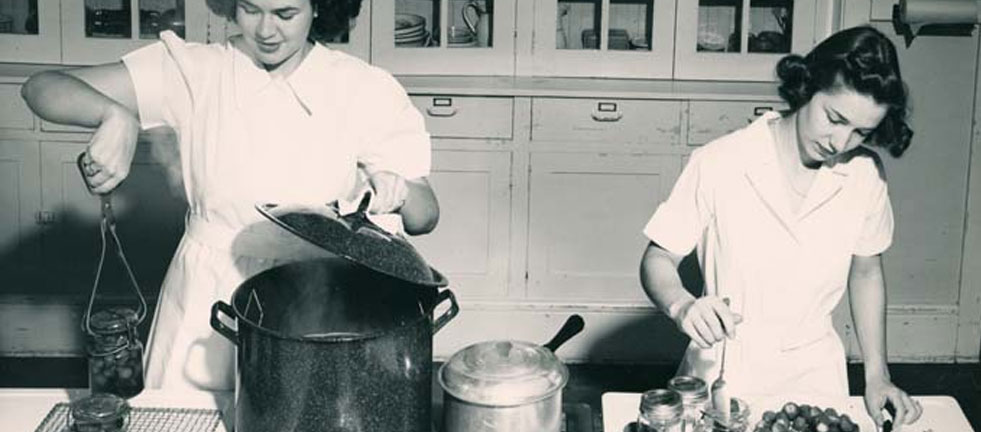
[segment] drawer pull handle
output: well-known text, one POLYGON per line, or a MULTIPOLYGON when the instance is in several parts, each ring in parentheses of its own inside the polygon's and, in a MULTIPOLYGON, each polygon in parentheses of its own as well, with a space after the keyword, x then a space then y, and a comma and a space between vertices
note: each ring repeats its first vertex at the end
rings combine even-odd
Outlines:
POLYGON ((427 112, 430 116, 435 117, 451 117, 456 115, 457 111, 455 107, 449 106, 431 106, 427 108, 427 112))
POLYGON ((772 111, 775 109, 771 106, 758 106, 753 108, 753 115, 756 116, 760 116, 767 112, 772 111))
POLYGON ((622 111, 620 111, 617 103, 609 102, 599 102, 591 114, 593 119, 598 122, 615 122, 620 120, 623 116, 622 111))

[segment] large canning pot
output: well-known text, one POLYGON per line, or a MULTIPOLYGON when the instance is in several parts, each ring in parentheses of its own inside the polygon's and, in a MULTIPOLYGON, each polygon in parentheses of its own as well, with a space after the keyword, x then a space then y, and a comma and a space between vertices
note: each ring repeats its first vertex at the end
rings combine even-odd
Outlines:
POLYGON ((247 279, 232 295, 231 304, 217 301, 211 311, 211 327, 237 345, 235 431, 240 432, 372 431, 431 432, 432 352, 433 335, 460 311, 451 290, 442 288, 449 282, 438 272, 430 267, 403 237, 381 229, 367 218, 368 196, 354 214, 342 215, 329 206, 313 208, 267 204, 256 207, 262 214, 289 231, 337 255, 333 258, 297 262, 272 268, 247 279), (448 300, 448 306, 434 319, 436 307, 448 300))
POLYGON ((453 354, 440 369, 438 379, 444 392, 443 413, 443 427, 445 432, 560 432, 562 424, 562 391, 569 379, 568 369, 553 353, 558 346, 583 329, 583 322, 581 316, 573 315, 553 339, 543 346, 524 341, 506 340, 487 341, 470 345, 453 354))
POLYGON ((458 308, 451 290, 436 292, 434 288, 413 286, 340 258, 295 263, 273 268, 250 278, 234 292, 231 305, 218 301, 212 308, 212 327, 237 345, 236 430, 242 432, 310 431, 430 431, 432 427, 431 410, 432 336, 455 315, 458 308), (450 306, 435 322, 432 317, 435 304, 450 300, 450 306), (238 330, 233 330, 218 319, 221 313, 233 318, 238 330))

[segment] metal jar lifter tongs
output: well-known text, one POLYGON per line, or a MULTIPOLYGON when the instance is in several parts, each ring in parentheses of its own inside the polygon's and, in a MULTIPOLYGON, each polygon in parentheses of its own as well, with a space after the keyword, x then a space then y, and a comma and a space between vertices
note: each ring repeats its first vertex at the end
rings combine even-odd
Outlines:
MULTIPOLYGON (((139 299, 139 306, 136 312, 136 320, 131 325, 136 328, 144 319, 147 312, 147 304, 132 270, 127 260, 116 231, 116 222, 111 203, 111 192, 99 194, 100 201, 101 219, 100 223, 101 249, 92 289, 86 310, 83 316, 82 326, 84 331, 94 337, 98 335, 92 330, 90 319, 104 265, 108 243, 107 232, 111 238, 111 242, 115 245, 114 249, 122 264, 133 289, 139 299)), ((82 152, 76 159, 77 166, 84 179, 86 175, 83 164, 83 159, 86 153, 82 152)), ((87 181, 84 182, 90 193, 94 193, 87 181)))

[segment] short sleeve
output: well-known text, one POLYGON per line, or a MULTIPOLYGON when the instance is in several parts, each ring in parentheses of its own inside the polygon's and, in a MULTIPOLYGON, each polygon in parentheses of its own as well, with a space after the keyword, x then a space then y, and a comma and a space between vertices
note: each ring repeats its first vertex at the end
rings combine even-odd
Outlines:
POLYGON ((184 42, 170 32, 165 32, 161 34, 162 40, 133 51, 123 57, 122 60, 128 71, 134 86, 141 125, 145 129, 166 125, 176 127, 178 122, 190 109, 190 92, 186 77, 186 72, 182 71, 175 55, 184 48, 184 42))
POLYGON ((893 236, 894 226, 893 212, 886 182, 876 177, 876 186, 867 212, 853 254, 863 256, 872 256, 882 253, 891 245, 893 236))
POLYGON ((431 168, 431 142, 422 115, 412 103, 404 89, 391 75, 378 69, 373 69, 377 74, 368 89, 363 93, 368 96, 361 101, 365 109, 359 123, 366 122, 361 129, 361 148, 358 161, 370 170, 383 170, 395 172, 408 180, 428 176, 431 168))
POLYGON ((687 255, 694 249, 714 214, 712 207, 711 190, 710 183, 706 177, 710 170, 706 169, 703 148, 694 151, 667 199, 660 204, 644 228, 644 234, 651 240, 672 253, 679 255, 687 255))

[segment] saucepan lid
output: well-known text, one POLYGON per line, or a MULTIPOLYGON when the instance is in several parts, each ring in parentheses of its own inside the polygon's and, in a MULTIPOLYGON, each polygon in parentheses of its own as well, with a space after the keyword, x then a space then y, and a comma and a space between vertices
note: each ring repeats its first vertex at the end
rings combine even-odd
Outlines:
POLYGON ((346 215, 340 215, 335 204, 319 206, 264 204, 255 205, 258 211, 273 222, 305 240, 332 253, 376 271, 413 284, 435 287, 447 286, 448 282, 442 274, 430 267, 418 251, 401 235, 388 232, 371 221, 366 214, 371 195, 365 195, 357 211, 346 215))

